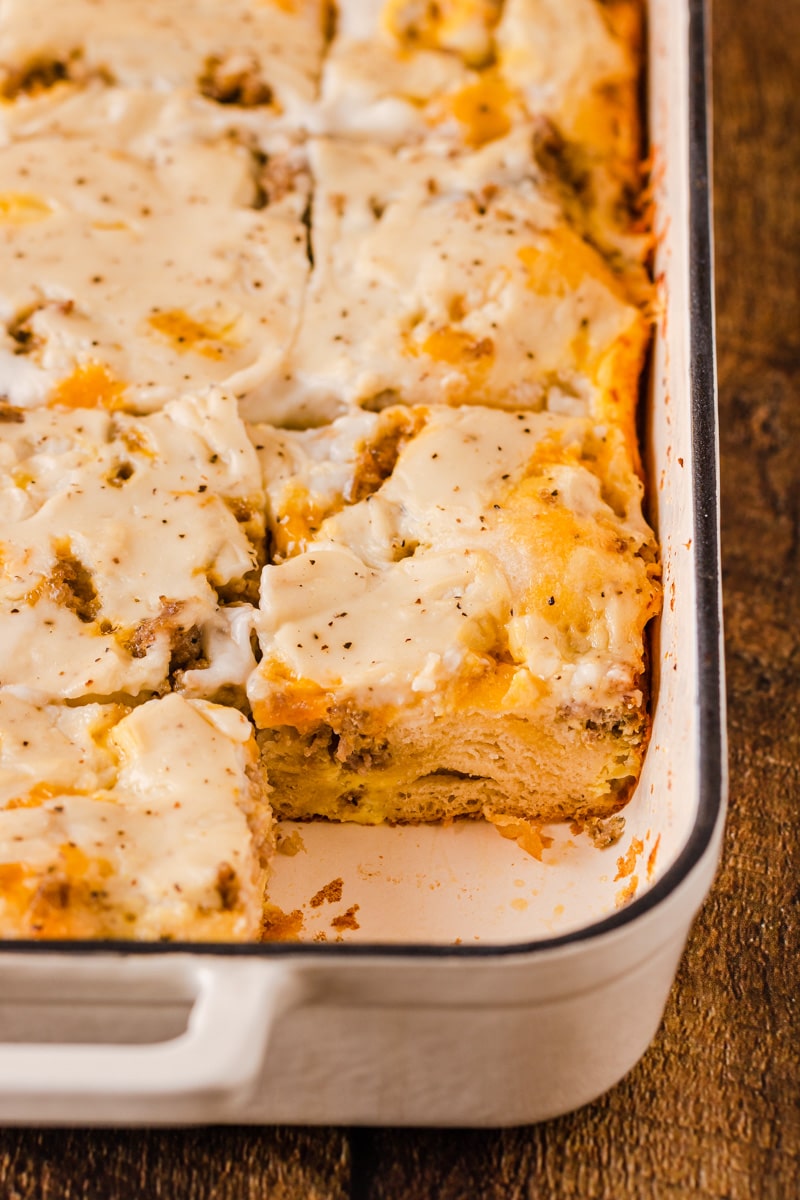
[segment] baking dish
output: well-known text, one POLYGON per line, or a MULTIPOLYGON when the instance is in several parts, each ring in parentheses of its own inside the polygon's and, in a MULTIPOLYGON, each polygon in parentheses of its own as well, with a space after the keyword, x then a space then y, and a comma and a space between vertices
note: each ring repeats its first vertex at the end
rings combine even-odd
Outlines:
POLYGON ((626 829, 618 845, 601 851, 566 828, 547 830, 553 838, 538 861, 482 823, 457 823, 447 828, 301 827, 299 854, 278 857, 271 898, 288 927, 303 925, 302 941, 243 946, 15 943, 0 946, 0 1119, 6 1123, 133 1124, 208 1122, 505 1125, 542 1120, 581 1105, 614 1084, 642 1055, 658 1026, 692 920, 710 885, 719 855, 725 804, 725 749, 718 555, 717 481, 704 16, 700 0, 652 0, 649 10, 649 103, 659 241, 656 268, 663 296, 644 431, 651 513, 663 546, 665 608, 653 645, 655 725, 642 779, 625 813, 626 829))

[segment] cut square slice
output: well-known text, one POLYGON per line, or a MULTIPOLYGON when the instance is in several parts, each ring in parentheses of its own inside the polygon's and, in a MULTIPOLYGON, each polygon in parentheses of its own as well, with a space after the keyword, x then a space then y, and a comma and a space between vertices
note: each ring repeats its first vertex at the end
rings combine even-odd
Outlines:
POLYGON ((524 99, 525 108, 534 120, 534 151, 539 166, 560 181, 561 196, 572 219, 630 276, 631 284, 643 295, 647 294, 643 275, 635 273, 635 265, 645 259, 651 247, 643 185, 640 87, 643 57, 642 0, 506 0, 496 34, 498 68, 509 89, 524 99))
POLYGON ((347 0, 341 5, 337 33, 325 62, 320 105, 320 132, 399 145, 419 143, 442 155, 465 154, 523 129, 527 140, 526 174, 538 170, 556 192, 572 220, 606 254, 640 299, 649 296, 642 264, 650 248, 646 217, 642 210, 642 150, 638 90, 642 59, 640 0, 509 0, 504 4, 460 2, 444 5, 347 0), (455 26, 472 33, 471 51, 460 47, 446 33, 455 26))
POLYGON ((214 119, 213 109, 220 109, 229 122, 253 112, 265 124, 302 125, 315 98, 329 18, 326 0, 187 0, 136 0, 5 0, 0 35, 0 91, 5 99, 26 105, 57 102, 82 88, 115 85, 126 88, 193 93, 205 99, 208 119, 214 119))
POLYGON ((320 101, 320 121, 327 134, 365 137, 398 145, 441 134, 457 143, 464 132, 464 145, 470 144, 469 130, 464 131, 458 120, 459 109, 447 111, 452 98, 479 82, 494 58, 494 31, 502 6, 494 0, 457 0, 444 4, 411 3, 403 0, 344 0, 338 6, 336 33, 324 63, 320 101))
POLYGON ((8 689, 0 689, 0 938, 131 938, 141 940, 236 941, 257 938, 261 926, 266 871, 272 843, 271 816, 249 721, 237 711, 173 695, 130 710, 120 706, 49 707, 8 689))
POLYGON ((263 502, 258 463, 232 399, 215 394, 173 401, 162 412, 139 418, 97 410, 7 410, 0 457, 0 682, 33 687, 49 699, 110 698, 145 695, 180 687, 196 695, 237 697, 253 661, 250 643, 251 604, 256 588, 254 571, 263 561, 263 502))
POLYGON ((618 429, 548 413, 511 413, 484 408, 436 408, 375 413, 369 430, 363 413, 339 419, 329 430, 296 433, 252 431, 269 474, 270 523, 284 559, 263 568, 259 628, 262 658, 247 688, 279 815, 361 821, 428 821, 483 812, 543 821, 606 815, 624 804, 638 775, 648 734, 644 631, 660 600, 653 536, 641 515, 641 489, 618 429), (340 466, 338 482, 320 461, 325 438, 340 466))
POLYGON ((240 395, 259 394, 282 369, 286 350, 294 334, 308 273, 307 234, 302 218, 308 200, 308 181, 293 152, 270 159, 235 140, 165 139, 168 119, 153 99, 131 102, 115 127, 96 138, 46 137, 26 139, 0 149, 0 242, 5 263, 0 288, 0 391, 12 405, 74 404, 152 411, 180 392, 215 383, 240 395), (126 134, 117 145, 113 131, 126 134))
POLYGON ((532 180, 513 186, 507 183, 510 147, 488 146, 466 160, 443 160, 416 148, 394 151, 380 146, 322 139, 312 145, 311 160, 316 183, 313 232, 314 268, 287 379, 265 402, 246 400, 243 412, 250 419, 301 425, 332 418, 352 403, 375 409, 395 403, 475 404, 525 410, 546 409, 590 417, 622 427, 635 455, 634 415, 649 326, 601 255, 575 232, 532 180))

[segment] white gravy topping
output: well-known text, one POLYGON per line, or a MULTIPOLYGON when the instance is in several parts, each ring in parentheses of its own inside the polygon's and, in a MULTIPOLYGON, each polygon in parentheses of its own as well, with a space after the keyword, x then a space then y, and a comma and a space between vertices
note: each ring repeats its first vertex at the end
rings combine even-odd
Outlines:
POLYGON ((148 0, 4 0, 0 28, 0 88, 7 95, 36 105, 43 99, 58 102, 69 90, 96 84, 166 91, 183 90, 205 97, 208 105, 227 110, 229 121, 248 111, 257 112, 263 122, 301 122, 315 98, 325 41, 325 3, 317 0, 148 0))

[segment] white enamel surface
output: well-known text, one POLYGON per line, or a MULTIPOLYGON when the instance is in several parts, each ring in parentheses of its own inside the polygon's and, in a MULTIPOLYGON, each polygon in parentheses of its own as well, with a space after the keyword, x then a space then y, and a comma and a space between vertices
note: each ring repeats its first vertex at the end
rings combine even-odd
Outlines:
MULTIPOLYGON (((585 1103, 616 1082, 638 1059, 655 1033, 690 924, 713 878, 721 835, 721 817, 699 862, 658 904, 611 931, 540 950, 479 958, 348 955, 346 946, 319 956, 282 954, 249 960, 172 955, 142 961, 123 956, 0 956, 0 1033, 12 1027, 17 1055, 0 1050, 0 1064, 12 1063, 13 1074, 0 1077, 0 1120, 9 1121, 128 1123, 199 1121, 495 1125, 542 1120, 585 1103), (142 1032, 158 1006, 176 1022, 204 987, 185 975, 199 963, 225 985, 215 1014, 228 1013, 222 1025, 195 1018, 193 1048, 205 1054, 222 1032, 222 1051, 213 1058, 216 1087, 198 1079, 183 1057, 143 1054, 148 1073, 128 1095, 84 1063, 83 1049, 53 1056, 35 1032, 47 1022, 46 993, 56 996, 63 1022, 103 1029, 109 1012, 120 1012, 115 1039, 155 1040, 142 1032), (249 1069, 239 1070, 233 1029, 252 1038, 249 1069), (27 1069, 35 1074, 36 1086, 23 1084, 27 1069)), ((664 547, 666 604, 653 652, 657 690, 654 735, 641 784, 625 812, 626 830, 618 846, 600 852, 563 830, 538 862, 478 823, 441 829, 360 829, 327 825, 301 827, 304 850, 277 859, 272 897, 286 909, 303 906, 306 939, 321 931, 333 939, 332 919, 355 904, 358 927, 341 933, 350 942, 373 940, 511 947, 590 926, 599 917, 614 912, 619 891, 634 875, 615 881, 616 861, 638 836, 646 847, 637 859, 638 897, 675 862, 695 825, 699 795, 698 702, 689 400, 687 249, 687 11, 670 0, 652 0, 650 7, 652 124, 657 166, 660 243, 657 270, 666 274, 666 309, 656 348, 647 457, 651 476, 651 511, 664 547), (341 902, 309 905, 313 891, 336 877, 343 881, 341 902), (645 862, 660 837, 651 880, 645 862)), ((170 1047, 186 1047, 172 1032, 170 1047)))
MULTIPOLYGON (((0 1120, 12 1122, 31 1118, 38 1123, 62 1120, 66 1111, 74 1123, 194 1120, 199 1107, 223 1120, 232 1103, 251 1093, 272 1033, 275 1018, 290 1001, 296 1001, 297 990, 291 972, 276 963, 269 972, 254 970, 255 963, 232 963, 224 973, 199 960, 194 963, 138 963, 117 972, 116 1002, 124 1004, 126 997, 162 997, 191 1004, 188 1022, 176 1038, 146 1040, 117 1032, 114 1044, 89 1045, 10 1043, 0 1045, 0 1120)), ((74 972, 57 961, 45 967, 51 986, 55 980, 73 990, 72 1008, 80 1004, 80 979, 76 989, 74 972)), ((94 975, 93 983, 101 991, 109 976, 90 968, 83 977, 94 975)))

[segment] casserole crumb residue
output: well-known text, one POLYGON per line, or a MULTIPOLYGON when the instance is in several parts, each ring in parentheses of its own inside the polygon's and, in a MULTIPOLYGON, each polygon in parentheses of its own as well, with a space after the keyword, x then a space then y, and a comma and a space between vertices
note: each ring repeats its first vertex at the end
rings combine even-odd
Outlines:
POLYGON ((309 902, 310 907, 315 908, 319 907, 324 903, 337 903, 341 900, 343 891, 343 881, 340 877, 331 881, 313 895, 309 902))

